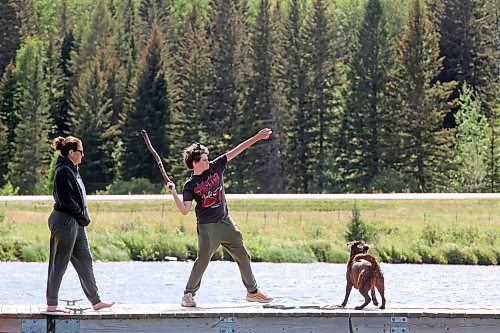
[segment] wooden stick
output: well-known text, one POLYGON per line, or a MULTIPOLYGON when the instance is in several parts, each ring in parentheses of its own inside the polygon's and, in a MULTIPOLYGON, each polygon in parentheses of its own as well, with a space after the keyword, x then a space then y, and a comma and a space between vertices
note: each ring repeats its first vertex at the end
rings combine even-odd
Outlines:
POLYGON ((153 147, 151 143, 147 133, 145 130, 141 130, 141 133, 149 151, 151 152, 155 159, 165 182, 166 183, 171 181, 164 169, 162 162, 160 157, 153 147))

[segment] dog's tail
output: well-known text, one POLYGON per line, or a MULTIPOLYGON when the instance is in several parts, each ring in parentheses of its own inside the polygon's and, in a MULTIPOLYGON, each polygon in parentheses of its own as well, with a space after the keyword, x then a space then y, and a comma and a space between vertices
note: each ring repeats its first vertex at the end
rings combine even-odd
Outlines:
POLYGON ((355 255, 356 256, 352 259, 355 261, 365 260, 370 262, 373 268, 378 269, 379 267, 379 265, 374 256, 370 254, 365 253, 362 253, 355 255))

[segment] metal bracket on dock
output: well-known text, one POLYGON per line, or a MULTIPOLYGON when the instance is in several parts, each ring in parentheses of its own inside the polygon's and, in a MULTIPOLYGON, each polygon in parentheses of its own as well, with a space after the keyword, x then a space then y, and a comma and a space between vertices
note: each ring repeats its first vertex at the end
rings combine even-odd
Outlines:
MULTIPOLYGON (((392 316, 391 319, 391 323, 397 324, 400 323, 406 323, 408 322, 408 318, 405 316, 392 316)), ((399 326, 401 327, 391 327, 391 333, 409 333, 410 331, 410 329, 404 326, 399 326)))
POLYGON ((220 329, 220 333, 237 333, 237 332, 236 328, 232 328, 222 327, 220 329))
POLYGON ((404 316, 394 316, 392 317, 391 318, 391 323, 406 323, 408 320, 408 318, 404 316))
MULTIPOLYGON (((219 319, 219 323, 228 324, 232 324, 236 323, 236 317, 232 316, 227 316, 229 317, 220 317, 219 319)), ((237 329, 233 327, 220 327, 220 333, 237 333, 237 329)))
POLYGON ((232 316, 228 316, 230 317, 220 317, 220 318, 219 322, 224 323, 234 323, 236 322, 236 318, 232 316))
POLYGON ((408 333, 411 331, 408 328, 404 327, 394 327, 392 328, 391 329, 391 333, 408 333))

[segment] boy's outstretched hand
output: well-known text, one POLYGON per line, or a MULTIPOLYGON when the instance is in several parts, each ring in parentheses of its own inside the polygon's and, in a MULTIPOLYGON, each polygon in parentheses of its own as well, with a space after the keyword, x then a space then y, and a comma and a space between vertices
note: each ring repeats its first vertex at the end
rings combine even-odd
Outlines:
POLYGON ((268 128, 265 128, 261 130, 256 135, 259 140, 268 139, 272 133, 272 130, 268 128))

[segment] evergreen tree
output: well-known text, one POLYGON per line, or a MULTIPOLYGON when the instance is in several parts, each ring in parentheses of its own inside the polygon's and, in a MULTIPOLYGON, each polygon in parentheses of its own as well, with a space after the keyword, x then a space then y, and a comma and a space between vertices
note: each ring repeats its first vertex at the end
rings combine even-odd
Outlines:
POLYGON ((393 64, 394 53, 391 36, 387 33, 385 14, 380 0, 369 0, 366 6, 364 20, 360 28, 356 44, 350 56, 350 70, 348 74, 348 90, 345 99, 345 108, 341 120, 338 142, 339 146, 337 155, 340 178, 339 182, 344 185, 345 190, 366 190, 368 185, 379 172, 391 162, 384 160, 384 143, 381 136, 388 130, 388 120, 391 116, 383 107, 387 81, 387 75, 393 64))
POLYGON ((194 2, 190 13, 185 22, 185 27, 179 41, 179 49, 175 56, 173 64, 176 70, 172 95, 172 130, 170 135, 172 139, 171 154, 169 158, 169 165, 172 165, 172 174, 174 178, 181 179, 188 175, 181 157, 184 148, 192 142, 206 142, 209 135, 207 131, 207 104, 206 87, 208 83, 208 77, 210 66, 206 36, 200 15, 198 3, 194 2))
POLYGON ((67 12, 67 1, 65 0, 62 7, 60 19, 60 34, 62 37, 61 45, 59 51, 58 64, 55 60, 51 60, 52 66, 56 67, 56 71, 61 73, 56 77, 62 77, 61 87, 62 93, 59 103, 59 108, 57 111, 53 111, 53 120, 56 136, 66 136, 69 132, 69 121, 68 117, 69 107, 69 103, 72 85, 76 84, 76 80, 73 77, 73 73, 71 69, 71 57, 74 52, 75 45, 75 39, 73 33, 73 29, 69 21, 69 18, 67 12))
POLYGON ((173 0, 141 0, 139 7, 139 16, 141 20, 141 28, 144 43, 150 34, 152 28, 155 24, 159 26, 162 34, 166 40, 166 43, 170 43, 171 39, 173 41, 174 30, 175 30, 171 15, 173 0))
MULTIPOLYGON (((137 72, 136 87, 131 99, 128 104, 128 109, 123 119, 122 134, 124 149, 121 175, 126 181, 135 178, 146 178, 155 184, 163 181, 154 158, 147 150, 140 134, 141 129, 145 129, 148 133, 152 143, 158 153, 163 159, 169 155, 169 139, 166 132, 167 126, 170 122, 170 109, 164 59, 164 40, 159 26, 154 24, 145 50, 141 58, 137 72)), ((168 170, 168 164, 165 165, 168 170)))
POLYGON ((284 20, 282 31, 282 43, 281 48, 283 65, 282 66, 283 70, 280 74, 280 79, 285 89, 284 93, 286 100, 286 107, 289 112, 286 112, 284 125, 287 138, 286 142, 287 147, 285 159, 286 171, 285 171, 288 176, 288 182, 287 186, 290 191, 308 193, 312 176, 308 172, 309 168, 307 163, 312 153, 308 151, 308 144, 311 140, 307 133, 309 115, 306 103, 307 90, 306 81, 306 68, 307 64, 304 63, 304 43, 301 33, 304 21, 304 2, 300 0, 290 0, 287 14, 284 20))
MULTIPOLYGON (((18 111, 15 107, 14 97, 16 90, 16 81, 14 75, 14 66, 13 62, 10 62, 6 69, 0 82, 0 123, 2 123, 4 127, 6 137, 6 141, 2 148, 2 159, 0 164, 6 165, 12 158, 15 152, 15 130, 20 120, 18 111)), ((2 177, 0 177, 0 183, 2 183, 7 173, 2 173, 2 177)))
MULTIPOLYGON (((441 56, 444 56, 443 69, 439 76, 439 81, 448 82, 454 81, 458 82, 452 96, 453 100, 458 97, 462 85, 466 82, 477 92, 484 105, 482 109, 485 116, 491 120, 493 111, 498 102, 499 83, 498 62, 500 51, 498 47, 498 2, 494 0, 442 0, 442 13, 440 23, 440 30, 441 34, 440 43, 441 56)), ((447 126, 453 126, 454 122, 452 118, 448 117, 447 126)))
POLYGON ((111 102, 111 108, 112 112, 110 122, 112 124, 118 124, 119 120, 124 109, 127 91, 130 85, 130 82, 127 82, 127 69, 123 67, 119 60, 114 56, 106 65, 105 79, 107 80, 108 89, 107 94, 111 102))
POLYGON ((139 47, 136 35, 137 25, 134 4, 133 0, 128 0, 120 7, 119 7, 117 16, 115 17, 117 29, 113 38, 113 48, 119 61, 126 70, 127 75, 125 85, 128 88, 134 75, 134 72, 139 55, 139 47))
POLYGON ((67 128, 67 124, 64 124, 67 120, 64 113, 62 112, 64 103, 64 96, 65 78, 61 66, 61 59, 60 57, 61 51, 59 43, 50 34, 49 43, 47 50, 47 68, 45 78, 48 88, 48 100, 50 107, 51 118, 53 121, 51 137, 56 137, 64 134, 64 132, 67 128))
MULTIPOLYGON (((83 28, 79 38, 71 54, 71 72, 75 75, 73 78, 73 82, 70 82, 70 86, 73 87, 81 71, 86 67, 87 63, 93 59, 99 50, 104 48, 108 45, 112 31, 112 22, 111 15, 105 1, 98 1, 96 7, 91 11, 89 23, 83 26, 83 28)), ((111 58, 109 52, 100 55, 105 57, 105 62, 111 58)))
POLYGON ((457 137, 456 158, 457 169, 455 173, 456 190, 460 192, 481 192, 489 189, 486 179, 488 168, 488 149, 491 132, 487 120, 481 113, 481 102, 474 93, 472 89, 465 82, 460 97, 460 108, 456 115, 457 125, 457 137))
POLYGON ((73 91, 70 104, 70 122, 73 135, 81 139, 84 145, 85 157, 82 163, 81 173, 86 185, 87 190, 92 193, 98 190, 102 190, 113 181, 114 175, 114 162, 111 155, 114 147, 114 137, 110 122, 112 114, 112 105, 111 100, 108 96, 108 84, 100 62, 101 55, 99 53, 94 60, 88 64, 81 74, 76 87, 73 91))
MULTIPOLYGON (((276 94, 277 92, 273 69, 275 62, 277 49, 274 45, 277 40, 274 27, 278 22, 271 21, 272 14, 269 0, 259 0, 258 5, 258 12, 252 30, 250 60, 252 67, 247 83, 248 91, 245 97, 241 125, 242 129, 246 136, 253 135, 256 129, 267 127, 277 130, 273 127, 277 124, 277 119, 280 115, 277 112, 276 94)), ((238 193, 252 191, 268 193, 276 192, 279 188, 282 177, 279 166, 283 163, 279 160, 278 146, 271 144, 266 144, 254 148, 239 159, 238 167, 245 176, 235 189, 238 193)), ((273 140, 279 132, 273 133, 273 140)))
POLYGON ((403 160, 402 169, 418 182, 420 191, 444 190, 452 164, 450 151, 453 141, 452 131, 443 128, 444 115, 450 110, 451 106, 448 102, 454 83, 441 83, 435 80, 442 69, 442 59, 439 55, 438 34, 429 18, 428 13, 422 0, 414 0, 410 13, 408 28, 398 47, 398 72, 395 86, 399 87, 399 106, 404 115, 402 134, 402 150, 406 154, 403 160))
POLYGON ((9 164, 9 179, 14 186, 20 188, 20 194, 31 194, 43 191, 44 173, 50 159, 50 147, 48 135, 50 131, 51 122, 50 117, 46 82, 44 80, 44 71, 46 50, 42 42, 34 38, 28 37, 17 53, 16 60, 16 66, 14 70, 14 77, 16 81, 16 92, 14 98, 14 105, 20 116, 20 121, 15 130, 15 152, 9 164))
POLYGON ((4 126, 0 118, 0 188, 3 187, 6 181, 5 176, 7 175, 8 167, 8 163, 9 157, 7 156, 8 148, 7 134, 7 130, 6 126, 4 126))
POLYGON ((1 48, 0 57, 0 77, 2 76, 8 64, 14 59, 16 51, 20 42, 19 30, 18 29, 20 23, 15 13, 15 10, 10 0, 0 0, 0 50, 1 48))
POLYGON ((312 175, 311 191, 323 192, 326 185, 331 182, 328 176, 331 163, 332 147, 330 138, 334 122, 333 106, 335 82, 335 67, 334 38, 332 28, 328 13, 329 9, 325 0, 314 0, 312 11, 307 20, 304 27, 305 55, 305 60, 309 65, 307 69, 307 103, 309 111, 309 131, 311 139, 309 144, 310 158, 308 162, 308 173, 312 175))
MULTIPOLYGON (((248 50, 244 18, 246 7, 245 2, 241 0, 209 0, 207 34, 210 64, 210 69, 207 90, 207 112, 209 120, 207 124, 208 139, 205 143, 211 148, 211 153, 214 158, 239 144, 242 137, 249 135, 241 130, 241 116, 244 91, 245 70, 248 66, 246 57, 248 50)), ((226 174, 226 189, 229 191, 243 183, 246 178, 237 164, 231 164, 226 174)))
MULTIPOLYGON (((13 27, 18 27, 18 31, 21 41, 25 41, 29 37, 35 37, 37 33, 41 32, 40 25, 40 21, 38 16, 37 5, 36 0, 26 0, 20 1, 8 0, 10 6, 14 9, 18 24, 13 27)), ((12 14, 10 11, 6 14, 12 14)))

